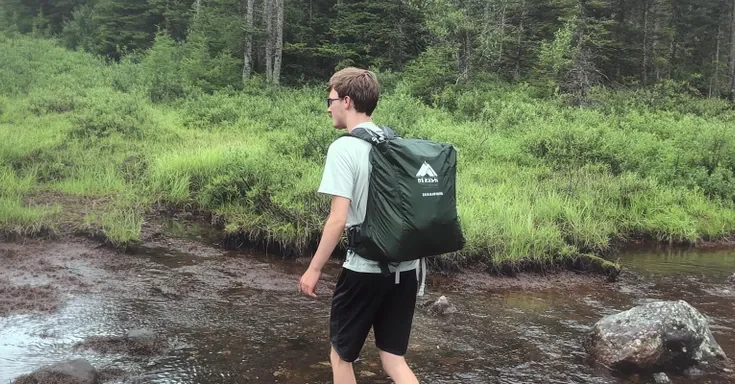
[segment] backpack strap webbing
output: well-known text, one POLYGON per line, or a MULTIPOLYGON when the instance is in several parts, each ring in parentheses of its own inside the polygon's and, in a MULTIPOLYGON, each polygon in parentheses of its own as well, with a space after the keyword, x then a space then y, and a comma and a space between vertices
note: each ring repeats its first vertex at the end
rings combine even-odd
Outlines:
POLYGON ((399 137, 395 133, 392 129, 386 126, 380 126, 382 133, 371 130, 366 128, 360 127, 354 129, 348 133, 344 133, 341 137, 347 136, 351 137, 355 137, 361 139, 370 143, 374 145, 383 143, 387 140, 391 140, 399 137))

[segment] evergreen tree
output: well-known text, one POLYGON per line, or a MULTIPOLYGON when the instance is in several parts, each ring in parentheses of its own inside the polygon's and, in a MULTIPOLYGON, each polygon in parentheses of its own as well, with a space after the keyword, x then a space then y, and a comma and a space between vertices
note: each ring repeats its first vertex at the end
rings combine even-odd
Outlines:
POLYGON ((237 77, 237 84, 260 73, 273 82, 291 84, 326 80, 335 70, 350 64, 385 71, 403 71, 413 90, 427 101, 447 86, 472 86, 488 75, 507 81, 529 81, 584 96, 588 89, 597 84, 651 87, 665 80, 691 85, 703 95, 718 97, 735 94, 735 0, 323 0, 45 0, 0 0, 0 23, 4 29, 37 36, 58 36, 69 48, 80 48, 116 59, 124 52, 149 50, 159 32, 184 45, 174 49, 184 49, 192 61, 189 67, 198 83, 210 90, 237 77), (198 70, 215 60, 218 70, 202 76, 198 70))

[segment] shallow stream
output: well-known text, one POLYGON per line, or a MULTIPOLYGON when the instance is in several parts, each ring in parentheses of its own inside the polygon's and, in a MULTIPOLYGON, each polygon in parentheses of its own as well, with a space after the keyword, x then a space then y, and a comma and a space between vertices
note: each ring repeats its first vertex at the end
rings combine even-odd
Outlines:
MULTIPOLYGON (((328 360, 327 325, 329 313, 329 296, 338 272, 338 263, 330 263, 319 286, 317 300, 297 295, 297 282, 307 261, 284 261, 274 256, 223 251, 205 244, 174 239, 162 241, 136 254, 123 254, 97 248, 91 243, 62 243, 0 244, 0 255, 5 266, 0 279, 17 286, 53 285, 58 293, 58 307, 51 312, 17 311, 0 317, 0 383, 4 383, 39 366, 81 356, 99 368, 120 368, 128 374, 111 382, 182 383, 329 383, 331 378, 328 360), (161 356, 137 356, 120 353, 105 354, 73 347, 91 336, 114 336, 139 327, 149 328, 168 341, 168 350, 161 356)), ((418 307, 408 360, 422 383, 654 383, 651 377, 618 377, 588 363, 581 343, 588 328, 601 317, 650 300, 686 300, 710 318, 714 336, 730 359, 735 355, 735 286, 725 281, 735 270, 735 251, 627 251, 618 257, 627 270, 616 283, 570 275, 554 278, 524 276, 518 280, 485 278, 480 273, 448 278, 431 275, 427 301, 445 294, 458 311, 449 317, 435 317, 418 307)), ((382 372, 371 334, 355 369, 360 383, 391 383, 382 372)), ((696 378, 671 377, 674 383, 735 383, 732 374, 720 373, 696 378)))

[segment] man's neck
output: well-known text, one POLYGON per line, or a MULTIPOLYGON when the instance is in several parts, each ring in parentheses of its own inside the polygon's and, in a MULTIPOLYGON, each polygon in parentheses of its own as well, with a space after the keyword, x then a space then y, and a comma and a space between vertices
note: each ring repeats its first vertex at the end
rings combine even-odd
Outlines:
POLYGON ((353 117, 355 118, 349 119, 347 121, 347 131, 350 132, 357 126, 360 124, 368 122, 372 122, 372 120, 370 116, 362 115, 357 115, 353 117))

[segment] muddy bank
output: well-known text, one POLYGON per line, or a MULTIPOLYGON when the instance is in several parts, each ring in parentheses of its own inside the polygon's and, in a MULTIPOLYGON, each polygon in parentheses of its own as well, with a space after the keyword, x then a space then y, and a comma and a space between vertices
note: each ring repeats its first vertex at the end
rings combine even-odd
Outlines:
MULTIPOLYGON (((157 206, 152 208, 146 215, 139 235, 140 239, 123 245, 119 245, 119 249, 130 252, 149 252, 156 249, 176 249, 198 254, 207 251, 207 245, 214 245, 218 248, 248 253, 252 251, 276 254, 291 260, 310 255, 316 251, 319 235, 315 232, 309 240, 298 244, 267 242, 243 232, 226 233, 223 219, 214 213, 192 208, 185 210, 173 207, 157 206), (186 239, 181 241, 177 236, 186 239)), ((602 275, 612 282, 620 272, 618 265, 604 258, 587 254, 580 254, 575 257, 550 260, 538 260, 506 261, 498 264, 488 263, 487 255, 475 254, 458 257, 432 258, 427 261, 434 271, 445 273, 459 273, 482 270, 490 275, 515 277, 520 274, 543 275, 569 271, 585 272, 602 275)), ((40 204, 60 203, 66 208, 53 216, 53 231, 46 226, 40 226, 37 233, 14 234, 8 237, 0 233, 0 240, 14 241, 32 239, 41 239, 62 242, 75 242, 80 236, 111 248, 116 246, 105 234, 103 229, 92 223, 81 225, 86 214, 101 213, 110 201, 105 199, 78 198, 50 192, 26 196, 26 202, 31 205, 40 204)), ((339 258, 347 250, 338 244, 334 257, 339 258)))
POLYGON ((12 313, 43 312, 52 312, 56 310, 58 306, 58 299, 55 287, 50 284, 39 286, 32 286, 28 285, 20 286, 15 286, 8 281, 0 280, 0 316, 5 316, 12 313))
MULTIPOLYGON (((69 273, 68 269, 63 265, 64 261, 35 253, 32 246, 28 247, 28 242, 21 242, 0 245, 0 263, 3 267, 0 271, 0 316, 18 313, 47 312, 54 312, 60 304, 60 297, 58 287, 62 286, 72 289, 83 289, 86 285, 74 273, 69 273)), ((39 243, 35 239, 29 243, 39 243)), ((64 248, 64 244, 60 244, 60 248, 64 248)))
MULTIPOLYGON (((310 259, 302 258, 286 261, 279 255, 260 254, 254 258, 237 251, 219 249, 212 245, 186 239, 166 236, 158 233, 143 245, 127 251, 104 246, 93 240, 82 237, 72 237, 61 240, 26 239, 22 242, 0 243, 0 259, 4 267, 0 273, 0 316, 38 312, 54 312, 63 302, 64 294, 96 293, 125 294, 143 298, 152 297, 175 300, 190 296, 219 301, 221 294, 251 289, 286 292, 295 292, 300 275, 307 266, 310 259)), ((604 283, 604 276, 564 271, 549 274, 519 273, 512 277, 490 276, 486 273, 466 269, 455 272, 428 273, 428 288, 434 287, 456 291, 468 291, 495 289, 528 289, 569 288, 580 285, 604 283)), ((326 292, 342 261, 333 257, 327 267, 321 289, 326 292)))

